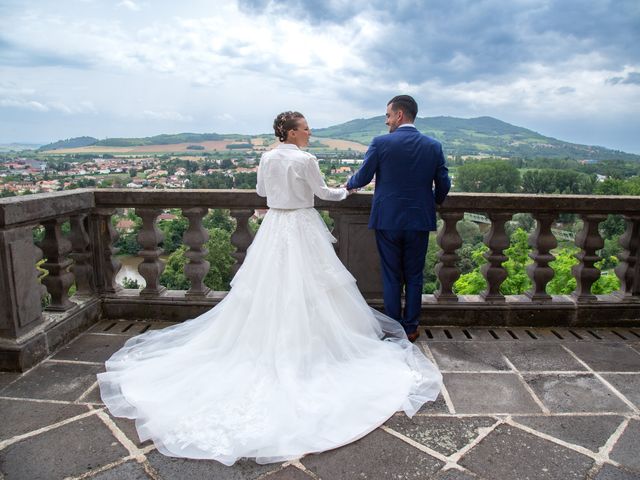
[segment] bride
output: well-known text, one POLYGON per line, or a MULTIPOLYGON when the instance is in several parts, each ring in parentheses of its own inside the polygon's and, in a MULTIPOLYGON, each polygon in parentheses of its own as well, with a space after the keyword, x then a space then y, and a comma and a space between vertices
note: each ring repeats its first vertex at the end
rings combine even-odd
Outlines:
POLYGON ((314 156, 300 149, 307 145, 311 133, 304 117, 298 112, 283 112, 274 121, 275 134, 282 143, 262 156, 258 173, 257 193, 267 197, 268 211, 242 265, 233 280, 228 295, 218 305, 195 319, 158 331, 150 331, 128 340, 106 363, 106 372, 98 375, 102 399, 113 415, 134 419, 141 441, 152 439, 160 452, 169 456, 216 460, 229 466, 242 457, 254 458, 259 463, 279 462, 342 446, 368 434, 400 409, 412 417, 425 402, 435 400, 441 386, 441 374, 407 338, 399 323, 368 307, 353 278, 333 252, 334 239, 313 206, 314 194, 325 200, 342 200, 350 193, 341 188, 327 188, 314 156))

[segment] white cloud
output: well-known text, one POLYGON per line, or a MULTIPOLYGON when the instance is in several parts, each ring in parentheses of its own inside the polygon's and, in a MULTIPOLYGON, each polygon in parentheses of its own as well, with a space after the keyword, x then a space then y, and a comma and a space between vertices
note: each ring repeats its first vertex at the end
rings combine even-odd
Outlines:
POLYGON ((189 122, 193 120, 192 116, 180 114, 179 112, 169 111, 164 111, 158 112, 156 111, 146 110, 142 112, 142 117, 149 119, 156 120, 167 120, 181 122, 189 122))
POLYGON ((119 5, 117 6, 126 8, 132 11, 140 11, 141 7, 136 3, 132 0, 123 0, 117 4, 119 5))
POLYGON ((50 110, 48 106, 39 102, 32 100, 25 100, 5 98, 0 100, 0 107, 16 108, 30 110, 38 112, 46 112, 50 110))
MULTIPOLYGON (((534 25, 529 11, 553 6, 529 0, 512 3, 508 8, 495 2, 469 3, 448 23, 439 22, 449 14, 446 6, 418 11, 415 19, 406 15, 415 8, 415 2, 384 2, 333 0, 324 4, 269 2, 266 8, 238 8, 235 2, 190 1, 185 4, 164 1, 151 3, 140 0, 93 2, 32 0, 27 8, 17 1, 3 11, 0 28, 7 47, 0 43, 0 116, 17 115, 17 109, 45 119, 59 114, 71 128, 70 115, 95 114, 95 120, 86 125, 98 135, 131 136, 154 134, 153 129, 189 124, 196 131, 268 132, 274 114, 285 109, 300 109, 316 127, 382 113, 387 98, 403 91, 417 96, 423 115, 492 116, 541 121, 551 118, 573 124, 605 118, 610 131, 616 130, 615 115, 625 115, 626 122, 639 123, 640 86, 634 82, 640 69, 638 56, 599 42, 596 33, 577 31, 578 21, 550 28, 544 21, 534 25), (496 24, 485 29, 481 13, 495 15, 496 24), (142 9, 145 16, 128 14, 142 9)), ((638 36, 630 33, 628 45, 638 36)))

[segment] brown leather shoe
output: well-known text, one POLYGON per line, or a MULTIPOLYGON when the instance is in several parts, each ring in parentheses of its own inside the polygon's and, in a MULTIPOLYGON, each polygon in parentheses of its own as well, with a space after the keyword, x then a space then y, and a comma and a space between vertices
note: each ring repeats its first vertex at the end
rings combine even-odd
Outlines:
POLYGON ((412 343, 413 343, 419 338, 420 334, 418 330, 415 330, 417 331, 407 334, 407 336, 408 340, 412 343))

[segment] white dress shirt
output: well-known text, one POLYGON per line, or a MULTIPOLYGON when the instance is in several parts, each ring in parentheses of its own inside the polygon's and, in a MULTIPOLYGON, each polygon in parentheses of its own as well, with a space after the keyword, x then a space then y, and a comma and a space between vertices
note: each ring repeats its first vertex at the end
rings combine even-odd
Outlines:
POLYGON ((314 194, 323 200, 336 201, 345 199, 348 191, 344 188, 328 188, 322 176, 316 157, 309 153, 301 150, 296 145, 281 143, 278 147, 263 154, 260 161, 257 176, 257 194, 267 198, 267 204, 270 208, 283 209, 313 208, 314 204, 314 194))

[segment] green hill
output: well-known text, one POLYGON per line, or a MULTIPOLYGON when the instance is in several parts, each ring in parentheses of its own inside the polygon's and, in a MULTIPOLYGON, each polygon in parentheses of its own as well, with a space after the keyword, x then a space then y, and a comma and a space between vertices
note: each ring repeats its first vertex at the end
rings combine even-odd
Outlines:
POLYGON ((39 147, 39 151, 45 151, 61 149, 82 147, 95 145, 96 146, 127 147, 153 145, 166 145, 184 143, 194 143, 230 139, 240 139, 247 138, 247 136, 237 135, 223 135, 215 133, 182 133, 178 134, 162 134, 151 137, 133 138, 109 138, 101 140, 91 137, 78 137, 59 141, 39 147))
MULTIPOLYGON (((544 136, 536 132, 501 121, 491 117, 480 117, 467 119, 452 117, 441 116, 416 119, 415 125, 420 131, 441 141, 448 155, 486 155, 508 157, 524 157, 531 158, 540 157, 600 160, 609 160, 614 159, 640 161, 640 156, 597 146, 575 144, 544 136)), ((314 136, 351 140, 368 145, 374 136, 388 133, 384 116, 366 119, 359 119, 322 129, 313 129, 314 136)))
POLYGON ((151 137, 137 138, 110 138, 96 142, 97 146, 127 147, 153 145, 166 145, 184 143, 196 143, 200 142, 222 140, 234 137, 229 135, 222 135, 214 133, 206 133, 202 134, 192 133, 181 133, 179 134, 164 134, 151 137))
POLYGON ((56 142, 41 146, 37 151, 45 151, 70 148, 75 148, 88 146, 96 144, 99 141, 95 137, 84 136, 82 137, 78 137, 62 140, 56 142))
MULTIPOLYGON (((418 118, 415 123, 419 130, 441 141, 448 155, 482 155, 504 157, 543 158, 567 158, 577 160, 617 160, 640 161, 640 156, 602 147, 575 144, 544 136, 531 130, 513 125, 491 117, 480 117, 467 119, 443 116, 418 118)), ((93 145, 115 147, 127 147, 151 145, 164 145, 186 143, 195 144, 206 141, 225 140, 233 140, 242 143, 248 142, 250 138, 273 138, 269 135, 260 135, 252 136, 237 134, 232 135, 211 133, 179 133, 140 138, 112 138, 101 140, 90 137, 81 137, 64 140, 40 147, 39 151, 44 151, 93 145)), ((341 124, 313 131, 315 137, 351 140, 368 146, 373 137, 387 133, 383 115, 367 119, 357 119, 341 124)))

